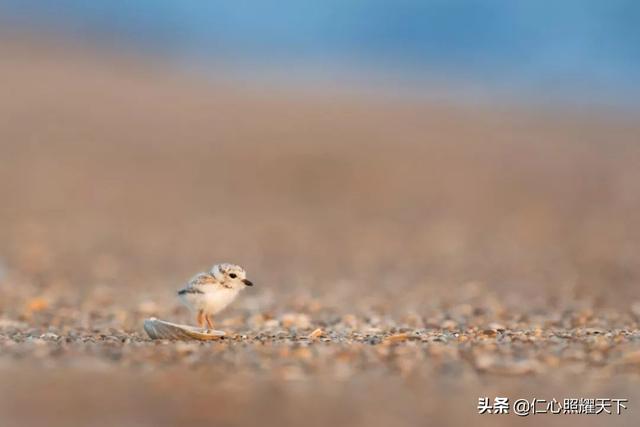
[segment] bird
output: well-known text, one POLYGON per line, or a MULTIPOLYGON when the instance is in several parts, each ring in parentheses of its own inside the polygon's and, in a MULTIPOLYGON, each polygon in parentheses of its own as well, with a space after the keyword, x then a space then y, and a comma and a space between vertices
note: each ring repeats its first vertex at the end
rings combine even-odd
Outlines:
POLYGON ((254 285, 251 281, 247 279, 245 270, 238 265, 227 263, 216 264, 207 272, 198 273, 187 282, 186 286, 177 292, 179 298, 190 310, 196 313, 196 321, 199 327, 204 330, 205 321, 208 329, 213 329, 213 322, 211 316, 217 314, 229 305, 237 296, 241 290, 254 285))

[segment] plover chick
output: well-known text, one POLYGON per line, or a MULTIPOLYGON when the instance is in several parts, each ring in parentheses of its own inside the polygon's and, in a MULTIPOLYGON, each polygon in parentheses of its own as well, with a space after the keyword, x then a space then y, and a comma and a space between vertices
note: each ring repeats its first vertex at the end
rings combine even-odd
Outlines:
POLYGON ((204 329, 205 322, 209 329, 213 329, 213 324, 211 316, 221 311, 229 305, 237 296, 240 291, 248 286, 253 286, 253 283, 247 279, 245 270, 239 266, 227 263, 214 265, 209 272, 205 272, 199 273, 192 278, 184 288, 178 291, 178 296, 184 304, 197 314, 197 325, 204 329))

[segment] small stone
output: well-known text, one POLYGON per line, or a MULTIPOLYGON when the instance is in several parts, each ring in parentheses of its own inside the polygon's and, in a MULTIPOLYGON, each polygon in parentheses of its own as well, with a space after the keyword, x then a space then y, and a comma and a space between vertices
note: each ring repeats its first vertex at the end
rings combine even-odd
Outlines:
POLYGON ((322 328, 318 328, 316 329, 308 335, 308 338, 313 340, 321 337, 325 336, 325 333, 322 328))
POLYGON ((347 326, 351 328, 355 328, 357 327, 359 322, 358 321, 357 317, 352 314, 348 314, 343 316, 342 317, 342 322, 347 326))
POLYGON ((270 320, 266 320, 263 324, 264 328, 269 330, 277 328, 280 326, 280 322, 276 319, 268 319, 270 320))
POLYGON ((29 301, 26 308, 29 313, 37 312, 42 311, 48 308, 49 304, 48 301, 43 298, 34 298, 29 301))
POLYGON ((0 329, 6 328, 23 329, 27 327, 27 323, 5 318, 0 318, 0 329))
POLYGON ((288 328, 295 327, 301 329, 306 329, 310 327, 311 323, 309 316, 305 314, 299 313, 287 313, 282 316, 281 321, 283 327, 288 328))
POLYGON ((454 330, 458 328, 458 323, 453 320, 449 319, 445 320, 439 325, 444 329, 451 330, 454 330))
POLYGON ((46 340, 56 340, 60 337, 59 336, 53 333, 49 332, 44 334, 43 334, 39 337, 46 340))
POLYGON ((387 343, 393 343, 406 341, 409 337, 410 336, 406 333, 399 333, 401 334, 397 334, 386 337, 384 341, 387 343))
POLYGON ((490 329, 492 329, 501 332, 506 330, 506 327, 502 324, 495 322, 493 322, 488 325, 489 330, 490 329))
POLYGON ((481 337, 490 338, 496 337, 497 335, 497 331, 493 329, 484 329, 480 334, 481 337))

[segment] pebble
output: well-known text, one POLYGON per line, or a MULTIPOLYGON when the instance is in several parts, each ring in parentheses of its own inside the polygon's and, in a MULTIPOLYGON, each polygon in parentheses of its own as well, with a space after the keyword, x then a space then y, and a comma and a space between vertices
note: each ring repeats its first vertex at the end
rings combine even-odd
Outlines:
POLYGON ((253 375, 280 375, 287 380, 300 379, 323 372, 343 379, 373 369, 410 377, 436 371, 443 375, 505 375, 520 376, 537 375, 548 371, 578 374, 593 369, 620 369, 640 371, 640 337, 638 319, 633 310, 602 313, 595 309, 563 310, 543 312, 510 311, 496 303, 457 304, 451 310, 434 308, 427 316, 416 312, 398 315, 327 311, 315 303, 313 313, 304 311, 311 305, 298 301, 294 304, 281 303, 280 311, 260 311, 258 302, 247 312, 237 311, 217 320, 228 336, 213 342, 150 341, 140 327, 145 317, 154 316, 170 320, 175 316, 175 308, 149 299, 141 302, 131 309, 91 295, 78 306, 65 306, 49 311, 50 306, 37 304, 31 307, 33 316, 25 320, 5 315, 0 320, 0 361, 16 357, 48 360, 55 365, 69 359, 82 357, 108 364, 145 367, 182 363, 201 366, 219 366, 231 372, 238 370, 253 375))

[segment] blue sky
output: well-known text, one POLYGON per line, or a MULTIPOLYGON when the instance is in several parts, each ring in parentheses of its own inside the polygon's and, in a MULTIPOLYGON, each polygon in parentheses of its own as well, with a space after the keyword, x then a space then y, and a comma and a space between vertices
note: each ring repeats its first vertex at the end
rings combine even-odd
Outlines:
POLYGON ((482 84, 559 91, 566 90, 568 94, 582 91, 592 97, 631 98, 637 95, 640 77, 640 2, 633 0, 484 0, 350 0, 213 1, 190 0, 59 0, 53 3, 34 0, 0 0, 1 24, 12 26, 54 29, 70 36, 92 39, 111 46, 156 52, 181 61, 263 64, 289 71, 292 64, 311 64, 318 75, 326 68, 395 73, 400 76, 444 76, 451 75, 482 84))

